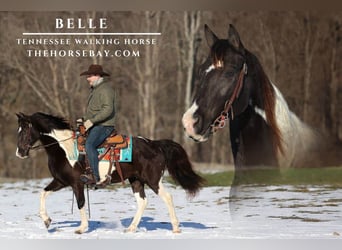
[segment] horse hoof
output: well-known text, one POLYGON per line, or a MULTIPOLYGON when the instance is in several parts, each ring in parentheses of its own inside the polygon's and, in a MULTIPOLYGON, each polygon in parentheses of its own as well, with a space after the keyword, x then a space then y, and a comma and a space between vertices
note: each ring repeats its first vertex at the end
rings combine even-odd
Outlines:
POLYGON ((127 228, 123 231, 126 233, 133 233, 137 230, 135 228, 131 227, 127 228))
POLYGON ((74 232, 76 234, 83 234, 83 230, 79 229, 74 232))
POLYGON ((44 223, 47 229, 48 227, 49 229, 50 224, 51 226, 51 220, 52 222, 51 218, 48 218, 48 219, 44 221, 44 223))
POLYGON ((88 230, 88 225, 84 226, 81 225, 78 229, 73 232, 76 234, 82 234, 88 230))

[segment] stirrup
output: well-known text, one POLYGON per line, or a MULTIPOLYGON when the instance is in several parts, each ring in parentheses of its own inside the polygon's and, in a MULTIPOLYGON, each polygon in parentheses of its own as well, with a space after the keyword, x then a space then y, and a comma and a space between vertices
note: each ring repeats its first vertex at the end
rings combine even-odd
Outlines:
POLYGON ((96 180, 95 180, 94 176, 91 176, 90 178, 89 174, 84 174, 80 175, 80 180, 86 185, 94 185, 96 184, 96 180))

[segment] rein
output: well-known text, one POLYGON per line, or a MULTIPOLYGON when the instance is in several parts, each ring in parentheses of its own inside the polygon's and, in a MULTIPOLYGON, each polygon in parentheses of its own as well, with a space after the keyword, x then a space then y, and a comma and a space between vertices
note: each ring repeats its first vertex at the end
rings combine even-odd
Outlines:
POLYGON ((61 142, 68 141, 66 140, 74 139, 74 136, 70 136, 72 137, 69 137, 65 139, 61 140, 51 143, 45 145, 41 144, 36 146, 30 146, 31 151, 32 150, 36 150, 42 148, 46 148, 60 143, 61 142))
POLYGON ((218 129, 222 129, 226 124, 226 120, 227 121, 229 117, 228 116, 230 110, 232 121, 234 118, 233 106, 232 105, 234 101, 238 98, 242 88, 244 80, 244 76, 247 75, 247 65, 248 64, 244 63, 238 77, 237 83, 230 98, 225 103, 224 109, 223 110, 220 115, 216 118, 210 126, 211 130, 212 133, 216 132, 218 129))

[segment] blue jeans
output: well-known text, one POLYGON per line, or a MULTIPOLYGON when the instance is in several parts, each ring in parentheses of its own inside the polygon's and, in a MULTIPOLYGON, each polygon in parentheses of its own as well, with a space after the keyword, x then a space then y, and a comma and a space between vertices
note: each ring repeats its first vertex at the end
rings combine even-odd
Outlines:
POLYGON ((100 181, 99 170, 99 166, 98 168, 99 163, 97 147, 101 145, 106 138, 113 132, 114 128, 113 126, 103 126, 97 125, 93 127, 89 130, 88 138, 87 136, 85 147, 86 152, 89 162, 91 168, 92 168, 96 181, 100 181))

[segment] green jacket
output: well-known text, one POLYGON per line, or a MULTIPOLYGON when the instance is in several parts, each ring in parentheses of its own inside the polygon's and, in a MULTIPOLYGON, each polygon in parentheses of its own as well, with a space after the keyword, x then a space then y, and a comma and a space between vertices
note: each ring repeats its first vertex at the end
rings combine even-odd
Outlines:
POLYGON ((113 88, 109 84, 108 80, 105 77, 103 81, 98 85, 94 87, 91 87, 91 91, 89 95, 87 104, 86 113, 84 117, 85 121, 89 119, 94 125, 111 126, 115 126, 115 92, 113 88))

